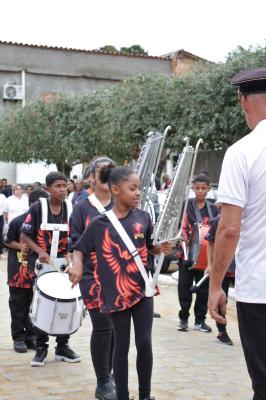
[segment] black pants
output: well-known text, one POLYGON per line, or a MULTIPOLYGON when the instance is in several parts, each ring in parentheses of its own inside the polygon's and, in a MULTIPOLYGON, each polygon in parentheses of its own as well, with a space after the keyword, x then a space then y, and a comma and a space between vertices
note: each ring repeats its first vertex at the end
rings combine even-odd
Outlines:
POLYGON ((3 234, 4 220, 3 216, 4 215, 0 216, 0 254, 4 253, 3 252, 3 234))
POLYGON ((117 400, 128 400, 129 396, 128 387, 128 355, 130 343, 131 316, 133 320, 135 335, 135 342, 137 350, 137 364, 136 362, 139 385, 139 395, 140 399, 144 399, 150 395, 151 387, 151 380, 153 359, 152 348, 152 341, 153 305, 153 298, 149 298, 145 297, 135 305, 129 309, 113 313, 111 315, 114 331, 114 350, 113 363, 114 375, 116 386, 117 396, 117 400))
POLYGON ((95 309, 89 310, 90 317, 92 322, 92 331, 90 345, 91 355, 94 368, 97 379, 97 385, 101 385, 107 383, 110 379, 110 373, 112 369, 113 347, 114 344, 112 320, 111 319, 110 314, 101 313, 99 309, 95 309))
MULTIPOLYGON (((39 347, 48 348, 49 346, 48 341, 49 343, 49 335, 44 333, 41 333, 36 330, 35 332, 36 338, 36 343, 37 347, 39 347)), ((70 337, 70 335, 59 335, 61 336, 56 336, 56 340, 57 346, 59 349, 61 345, 62 346, 67 345, 70 337)))
POLYGON ((266 400, 266 348, 265 344, 266 332, 266 304, 257 304, 237 302, 237 310, 240 336, 243 348, 247 366, 250 377, 251 377, 254 394, 253 400, 266 400))
MULTIPOLYGON (((227 298, 228 298, 228 294, 231 281, 234 286, 235 281, 235 278, 233 277, 229 277, 225 276, 222 283, 222 289, 223 289, 225 293, 227 298)), ((216 325, 218 329, 219 333, 226 332, 226 324, 221 324, 216 322, 216 325)))
MULTIPOLYGON (((187 266, 181 263, 179 270, 178 291, 179 302, 181 309, 179 313, 179 318, 183 320, 188 320, 190 314, 189 313, 192 301, 192 295, 190 291, 191 286, 192 286, 195 280, 196 284, 204 275, 204 271, 202 270, 193 269, 189 270, 187 266)), ((196 294, 196 299, 194 307, 195 323, 201 323, 205 321, 206 316, 207 312, 208 292, 209 280, 207 279, 199 288, 196 294)))
POLYGON ((33 291, 32 288, 18 288, 9 286, 9 305, 11 316, 11 333, 13 340, 20 340, 25 341, 29 337, 33 335, 33 332, 29 320, 28 314, 33 295, 33 291))

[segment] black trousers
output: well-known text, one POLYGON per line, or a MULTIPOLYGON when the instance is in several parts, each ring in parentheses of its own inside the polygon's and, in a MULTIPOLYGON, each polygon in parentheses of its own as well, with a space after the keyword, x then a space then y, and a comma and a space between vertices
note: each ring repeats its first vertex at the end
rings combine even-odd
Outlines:
POLYGON ((0 217, 0 254, 4 253, 3 252, 3 235, 4 219, 2 214, 0 217))
MULTIPOLYGON (((41 333, 36 330, 34 332, 36 336, 36 343, 37 347, 39 347, 48 348, 49 346, 48 341, 49 343, 49 335, 44 333, 41 333)), ((61 346, 67 345, 70 337, 70 335, 59 335, 61 336, 56 336, 56 341, 58 349, 61 346)))
POLYGON ((266 348, 265 344, 266 332, 266 304, 257 304, 237 302, 237 311, 240 335, 249 374, 251 378, 254 392, 253 400, 266 400, 266 348))
POLYGON ((141 400, 150 396, 151 386, 151 380, 153 360, 152 347, 152 342, 153 306, 153 298, 144 297, 144 298, 131 308, 111 314, 114 331, 114 348, 113 365, 117 396, 117 400, 128 400, 129 396, 128 387, 128 355, 130 343, 131 316, 133 320, 135 335, 135 342, 137 350, 137 360, 136 364, 139 384, 139 397, 141 400))
POLYGON ((112 368, 113 349, 114 345, 113 330, 112 320, 111 319, 110 314, 101 313, 98 308, 89 311, 93 329, 92 330, 90 345, 91 355, 94 368, 97 379, 97 385, 101 385, 107 383, 110 379, 110 375, 112 368))
MULTIPOLYGON (((181 263, 179 270, 178 291, 179 302, 181 309, 179 312, 179 318, 183 320, 188 320, 190 314, 189 313, 192 301, 192 295, 190 289, 195 280, 196 284, 204 275, 204 270, 190 269, 185 265, 181 263)), ((199 288, 196 294, 196 299, 194 307, 195 323, 201 323, 205 321, 207 312, 208 292, 209 280, 207 279, 199 288)))
MULTIPOLYGON (((235 281, 235 278, 233 277, 229 277, 225 276, 222 283, 222 289, 223 289, 225 293, 227 298, 228 298, 228 294, 231 281, 234 286, 235 281)), ((226 332, 226 324, 221 324, 216 322, 216 325, 218 329, 219 333, 226 332)))
POLYGON ((33 288, 18 288, 9 286, 9 305, 11 316, 11 333, 13 340, 20 340, 25 341, 29 337, 33 335, 33 332, 30 324, 28 315, 29 313, 29 308, 32 300, 33 294, 33 288))

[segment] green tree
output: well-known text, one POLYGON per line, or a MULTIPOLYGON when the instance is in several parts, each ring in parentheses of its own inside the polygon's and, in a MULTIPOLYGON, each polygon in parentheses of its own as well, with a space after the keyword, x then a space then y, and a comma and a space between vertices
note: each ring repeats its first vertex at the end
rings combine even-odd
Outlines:
POLYGON ((97 131, 90 129, 93 119, 93 115, 94 111, 97 106, 97 97, 89 97, 90 103, 84 98, 61 98, 47 104, 41 101, 34 102, 12 114, 1 122, 0 127, 0 159, 5 161, 22 162, 28 162, 42 160, 48 164, 55 163, 59 171, 64 172, 68 177, 71 170, 72 166, 80 162, 87 161, 93 156, 97 141, 97 131), (88 103, 90 112, 87 112, 88 103))
POLYGON ((148 55, 148 51, 147 53, 140 45, 133 45, 129 47, 122 47, 120 48, 120 52, 130 54, 139 54, 148 55))
POLYGON ((199 137, 204 138, 204 147, 211 150, 225 149, 244 134, 248 132, 236 95, 236 89, 231 86, 230 79, 239 70, 256 66, 266 66, 266 47, 256 47, 247 49, 239 48, 230 54, 224 64, 199 63, 191 70, 180 77, 165 75, 144 75, 128 79, 114 86, 100 89, 86 95, 68 98, 62 97, 48 104, 38 101, 14 112, 0 122, 0 160, 25 162, 41 160, 56 164, 59 170, 63 171, 68 175, 73 165, 82 162, 87 162, 95 155, 104 153, 120 162, 136 158, 148 132, 153 129, 162 132, 168 124, 173 127, 167 138, 166 146, 170 149, 179 151, 183 146, 183 138, 188 135, 194 144, 199 137))
POLYGON ((100 51, 115 52, 119 52, 119 50, 118 50, 112 45, 106 45, 102 47, 101 47, 98 49, 96 49, 100 51))

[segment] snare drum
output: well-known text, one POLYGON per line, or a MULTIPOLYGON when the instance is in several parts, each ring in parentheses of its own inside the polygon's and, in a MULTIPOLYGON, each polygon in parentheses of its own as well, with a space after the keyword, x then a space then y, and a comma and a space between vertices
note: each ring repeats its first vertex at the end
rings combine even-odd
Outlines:
POLYGON ((83 314, 83 303, 80 291, 78 286, 72 287, 67 274, 56 272, 47 272, 38 277, 36 284, 36 289, 34 295, 30 314, 29 314, 32 325, 39 331, 54 336, 72 334, 78 330, 81 325, 83 314))

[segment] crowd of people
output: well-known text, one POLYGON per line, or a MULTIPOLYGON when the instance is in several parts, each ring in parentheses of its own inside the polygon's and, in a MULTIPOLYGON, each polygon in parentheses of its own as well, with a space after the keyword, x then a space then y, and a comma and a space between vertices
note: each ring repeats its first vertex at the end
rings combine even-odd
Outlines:
MULTIPOLYGON (((60 172, 48 173, 44 186, 37 182, 24 188, 18 183, 11 188, 3 178, 0 182, 0 227, 7 226, 4 243, 8 250, 8 268, 9 304, 11 315, 11 331, 15 351, 22 353, 30 349, 36 350, 30 366, 37 367, 44 366, 48 354, 49 332, 37 329, 29 318, 29 311, 33 296, 33 288, 38 276, 36 265, 54 267, 54 260, 65 260, 66 271, 73 287, 79 284, 81 295, 92 322, 90 350, 96 378, 95 397, 101 400, 130 400, 128 386, 128 359, 131 321, 133 320, 137 353, 136 367, 139 383, 139 400, 155 400, 151 395, 151 382, 153 358, 152 346, 153 296, 147 293, 145 283, 153 267, 153 257, 162 254, 172 254, 172 243, 168 241, 154 246, 152 239, 153 225, 149 213, 138 208, 140 196, 140 179, 128 166, 117 166, 113 160, 105 156, 99 156, 91 160, 87 172, 87 180, 77 179, 68 179, 60 172), (45 220, 43 204, 46 204, 47 215, 45 220)), ((266 158, 265 124, 266 116, 266 68, 241 72, 231 82, 240 87, 239 97, 248 125, 253 131, 230 148, 226 154, 222 170, 218 196, 219 203, 215 204, 205 199, 211 186, 207 173, 198 173, 193 180, 194 198, 189 199, 185 213, 182 239, 178 250, 179 262, 178 296, 180 305, 178 331, 187 332, 192 299, 191 288, 194 282, 199 283, 208 273, 210 284, 207 278, 198 288, 194 308, 194 329, 204 333, 212 331, 205 321, 208 303, 211 316, 217 321, 219 343, 233 345, 227 331, 225 314, 229 284, 234 283, 236 263, 236 298, 241 340, 254 391, 254 400, 266 399, 266 353, 263 347, 266 327, 265 310, 265 252, 264 235, 266 214, 265 210, 266 158), (198 245, 199 251, 193 253, 193 245, 198 245)), ((81 361, 81 357, 69 347, 70 336, 66 333, 56 335, 55 359, 75 363, 81 361)), ((172 185, 169 177, 164 176, 164 189, 172 185)), ((153 294, 160 294, 156 286, 153 294)))

